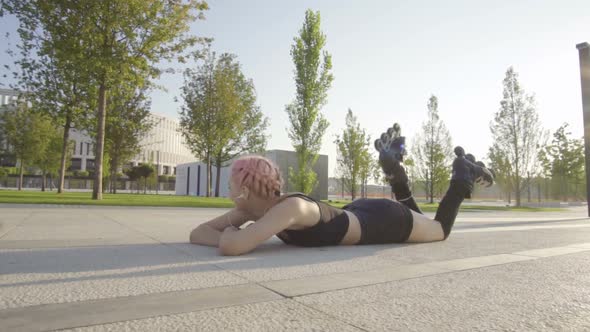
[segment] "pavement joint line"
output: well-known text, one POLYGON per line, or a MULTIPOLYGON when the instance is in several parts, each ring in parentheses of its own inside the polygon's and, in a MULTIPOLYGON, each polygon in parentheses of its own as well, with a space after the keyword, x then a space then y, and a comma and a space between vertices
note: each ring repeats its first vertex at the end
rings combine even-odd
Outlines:
MULTIPOLYGON (((40 305, 0 310, 0 318, 3 322, 3 326, 29 331, 51 330, 96 325, 219 308, 284 299, 290 299, 296 301, 297 297, 361 287, 444 274, 538 259, 551 256, 528 256, 522 255, 525 251, 511 254, 500 254, 417 264, 395 266, 367 271, 361 271, 257 283, 249 283, 227 286, 120 297, 86 301, 40 305), (298 284, 315 285, 314 281, 323 280, 324 284, 312 291, 301 289, 290 292, 273 286, 282 283, 285 289, 290 290, 298 284)), ((578 252, 590 251, 590 248, 577 248, 573 246, 589 245, 590 243, 579 243, 566 246, 531 250, 529 251, 553 250, 555 256, 578 252)))
POLYGON ((279 300, 284 298, 277 294, 252 284, 237 285, 178 291, 94 300, 53 304, 48 304, 0 310, 0 320, 4 329, 8 330, 29 331, 47 331, 105 324, 177 314, 279 300))
POLYGON ((590 251, 590 248, 574 248, 565 246, 561 247, 546 248, 506 254, 501 254, 455 259, 451 260, 418 264, 410 264, 365 271, 349 272, 307 277, 302 278, 268 281, 261 283, 283 296, 289 298, 349 289, 374 285, 397 281, 406 280, 489 267, 540 259, 545 258, 590 251), (551 254, 541 254, 545 251, 555 251, 551 254), (528 255, 522 254, 527 252, 532 253, 528 255), (535 250, 539 253, 535 256, 535 250))
POLYGON ((190 253, 185 251, 178 247, 161 241, 159 239, 152 237, 152 236, 130 226, 124 224, 113 218, 108 216, 103 213, 102 215, 106 218, 132 231, 137 232, 142 235, 164 246, 172 249, 177 252, 181 253, 181 254, 197 261, 206 263, 216 268, 220 271, 230 274, 239 279, 244 280, 248 282, 257 284, 257 285, 263 287, 259 283, 242 276, 230 270, 225 269, 215 263, 210 263, 206 261, 198 259, 190 253))
POLYGON ((338 321, 350 326, 361 331, 367 332, 371 331, 356 325, 355 324, 335 315, 304 303, 297 300, 297 298, 288 298, 288 300, 292 301, 309 309, 317 312, 323 315, 331 318, 336 321, 338 321))
POLYGON ((34 214, 36 212, 31 211, 28 215, 22 218, 18 223, 14 225, 5 232, 4 233, 0 235, 0 240, 11 232, 15 229, 21 225, 27 220, 31 218, 34 214))
POLYGON ((533 226, 502 226, 485 228, 485 227, 457 229, 451 233, 478 233, 493 232, 516 231, 537 230, 554 229, 558 229, 581 228, 590 228, 590 224, 575 224, 573 225, 547 225, 539 226, 541 225, 533 226))

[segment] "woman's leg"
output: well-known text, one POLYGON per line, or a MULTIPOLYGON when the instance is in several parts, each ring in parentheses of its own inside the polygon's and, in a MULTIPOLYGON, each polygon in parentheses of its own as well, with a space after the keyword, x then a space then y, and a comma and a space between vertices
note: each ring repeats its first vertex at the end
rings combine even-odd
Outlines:
POLYGON ((406 242, 415 242, 413 243, 442 241, 445 237, 443 230, 441 226, 441 223, 426 216, 412 211, 413 219, 413 227, 409 237, 406 242))
POLYGON ((493 183, 493 174, 487 169, 483 163, 479 162, 475 162, 475 158, 471 155, 466 155, 462 147, 457 146, 455 150, 456 157, 453 163, 453 169, 452 176, 449 188, 440 203, 434 219, 440 223, 444 232, 444 240, 449 236, 461 204, 465 198, 470 198, 473 190, 474 181, 490 187, 493 183))
POLYGON ((403 204, 413 211, 422 214, 413 197, 409 185, 409 180, 404 168, 401 164, 403 157, 406 153, 405 144, 405 137, 401 135, 401 127, 396 123, 393 127, 388 129, 387 132, 382 134, 380 139, 375 140, 375 147, 379 153, 379 162, 392 188, 393 193, 395 194, 396 200, 403 204))
POLYGON ((449 236, 461 204, 466 197, 470 197, 473 187, 474 181, 489 186, 493 183, 493 174, 480 162, 475 162, 473 156, 469 155, 466 156, 462 148, 458 147, 455 150, 457 157, 453 163, 453 173, 449 189, 441 201, 434 220, 420 214, 413 213, 414 218, 412 231, 407 242, 428 242, 444 240, 449 236))

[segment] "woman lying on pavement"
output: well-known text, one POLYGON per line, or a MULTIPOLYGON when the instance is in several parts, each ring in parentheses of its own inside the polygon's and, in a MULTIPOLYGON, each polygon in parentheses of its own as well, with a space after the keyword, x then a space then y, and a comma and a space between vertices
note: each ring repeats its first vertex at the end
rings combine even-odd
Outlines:
POLYGON ((484 165, 458 146, 455 150, 456 157, 452 165, 452 174, 449 188, 440 203, 434 219, 423 215, 416 203, 409 188, 407 175, 402 165, 405 149, 405 137, 401 136, 400 126, 396 124, 375 141, 375 147, 379 153, 379 162, 391 186, 397 200, 383 199, 358 199, 340 209, 327 204, 300 193, 281 194, 282 179, 278 168, 272 161, 260 156, 247 156, 239 158, 231 165, 230 198, 235 202, 235 208, 224 214, 195 228, 190 235, 190 242, 198 245, 217 246, 222 255, 241 255, 249 252, 274 235, 287 244, 303 246, 357 245, 414 242, 429 242, 445 240, 450 234, 461 204, 466 197, 470 197, 475 182, 488 186, 493 185, 493 174, 484 165), (255 221, 250 226, 239 228, 248 221, 255 221))

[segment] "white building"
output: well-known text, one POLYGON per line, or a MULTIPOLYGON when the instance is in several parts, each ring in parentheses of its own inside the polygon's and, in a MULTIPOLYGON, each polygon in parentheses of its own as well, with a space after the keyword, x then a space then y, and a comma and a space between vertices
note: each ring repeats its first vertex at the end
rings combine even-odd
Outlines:
MULTIPOLYGON (((176 175, 176 165, 183 163, 191 162, 196 160, 186 145, 182 136, 179 131, 179 124, 176 120, 163 116, 151 113, 149 119, 155 123, 152 129, 140 142, 141 151, 125 166, 136 166, 142 163, 153 163, 158 169, 157 175, 176 175)), ((73 129, 70 134, 70 139, 75 142, 72 158, 71 170, 94 170, 94 142, 87 134, 73 129)))
MULTIPOLYGON (((207 163, 194 162, 193 163, 189 163, 177 165, 176 181, 175 186, 176 195, 202 196, 206 196, 207 172, 207 163)), ((222 197, 229 197, 229 188, 230 166, 226 167, 222 167, 220 174, 220 182, 219 195, 222 197)), ((212 168, 211 181, 211 195, 214 196, 217 176, 217 168, 213 166, 212 168)))
POLYGON ((16 101, 18 96, 18 92, 16 90, 8 89, 0 89, 0 105, 3 106, 11 104, 14 104, 16 101))
MULTIPOLYGON (((158 175, 172 175, 176 174, 176 165, 195 161, 196 159, 185 144, 182 136, 179 132, 179 123, 174 119, 152 113, 149 118, 154 124, 153 128, 140 143, 141 150, 139 154, 133 158, 127 166, 135 166, 141 163, 151 162, 158 167, 158 175)), ((70 140, 74 141, 71 164, 70 170, 78 170, 91 171, 95 169, 94 140, 82 130, 70 129, 70 140)), ((17 91, 10 89, 0 89, 0 111, 7 109, 5 106, 16 102, 18 95, 17 91)), ((6 166, 13 166, 14 160, 5 159, 6 166)), ((0 163, 2 163, 2 156, 0 156, 0 163)), ((0 142, 0 144, 5 144, 5 142, 0 142)))
MULTIPOLYGON (((177 174, 175 187, 177 195, 202 196, 206 196, 206 163, 194 162, 193 163, 181 164, 177 165, 177 174)), ((290 192, 295 190, 289 185, 288 178, 289 166, 297 170, 297 159, 294 151, 278 150, 268 150, 264 155, 277 165, 282 174, 284 182, 282 192, 290 192)), ((318 185, 310 195, 315 198, 322 199, 328 199, 328 155, 320 155, 313 169, 317 173, 318 185)), ((220 179, 220 196, 227 197, 229 193, 230 166, 221 168, 220 179)), ((211 192, 214 196, 217 171, 216 167, 212 167, 211 192)))
MULTIPOLYGON (((14 90, 10 89, 0 89, 0 112, 10 109, 10 105, 15 105, 18 97, 18 92, 14 90)), ((6 141, 0 141, 0 167, 14 167, 17 163, 13 155, 8 154, 3 156, 2 151, 11 149, 6 141)))

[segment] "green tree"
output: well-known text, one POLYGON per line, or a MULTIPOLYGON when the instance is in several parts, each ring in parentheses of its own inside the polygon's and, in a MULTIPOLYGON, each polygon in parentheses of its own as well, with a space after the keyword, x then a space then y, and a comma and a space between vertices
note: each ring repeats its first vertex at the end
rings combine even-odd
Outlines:
POLYGON ((8 167, 0 167, 0 180, 4 180, 10 173, 10 171, 8 167))
POLYGON ((136 167, 136 173, 139 178, 144 180, 144 194, 146 194, 147 190, 147 183, 149 178, 155 173, 155 169, 153 165, 151 164, 142 164, 136 167))
POLYGON ((342 179, 344 187, 351 195, 353 200, 356 198, 359 186, 370 176, 370 167, 369 165, 371 160, 369 151, 370 139, 365 130, 361 128, 351 109, 348 110, 346 117, 346 126, 341 136, 337 135, 335 142, 338 154, 337 161, 338 169, 342 179))
MULTIPOLYGON (((371 143, 367 144, 367 149, 364 150, 361 155, 361 165, 359 174, 361 182, 361 198, 368 198, 367 188, 368 190, 368 182, 371 177, 375 178, 375 170, 380 170, 380 167, 376 159, 372 156, 368 147, 371 143)), ((370 142, 370 137, 368 139, 370 142)))
POLYGON ((104 135, 107 112, 107 95, 122 82, 132 82, 139 88, 151 85, 151 79, 157 78, 163 71, 155 66, 161 61, 175 58, 184 63, 185 55, 180 53, 203 40, 199 38, 188 36, 190 23, 202 17, 202 11, 207 9, 207 4, 202 1, 192 0, 182 1, 154 0, 102 1, 86 0, 74 1, 6 0, 8 12, 15 13, 15 9, 22 10, 20 17, 34 21, 37 28, 48 32, 53 38, 42 40, 41 49, 51 53, 58 61, 71 63, 77 68, 83 68, 79 80, 93 82, 97 92, 97 110, 95 118, 97 131, 95 183, 93 189, 93 199, 102 199, 104 135))
POLYGON ((495 174, 495 181, 501 189, 506 196, 509 205, 512 200, 512 195, 513 185, 511 181, 514 179, 514 170, 512 166, 503 151, 500 151, 496 145, 489 148, 488 157, 490 161, 489 167, 494 170, 495 174))
POLYGON ((218 57, 215 53, 210 51, 196 70, 185 70, 185 82, 181 92, 184 102, 180 114, 180 124, 181 132, 187 144, 195 156, 207 163, 207 170, 206 195, 211 197, 212 177, 212 166, 216 166, 217 170, 215 189, 215 196, 219 195, 221 168, 238 155, 248 152, 252 153, 265 151, 266 139, 265 131, 268 126, 268 120, 262 113, 256 103, 256 92, 252 81, 244 76, 235 55, 224 53, 218 57))
POLYGON ((584 148, 582 139, 577 139, 571 138, 571 132, 567 131, 568 124, 566 122, 555 131, 551 144, 542 147, 539 154, 539 159, 546 175, 550 176, 552 180, 556 185, 556 195, 565 201, 567 201, 570 194, 571 186, 574 190, 574 197, 578 197, 578 188, 584 177, 584 165, 585 161, 584 156, 584 148))
POLYGON ((217 121, 216 117, 222 115, 218 108, 218 104, 216 100, 216 86, 214 83, 214 76, 216 65, 216 57, 215 52, 207 52, 203 62, 195 69, 186 69, 184 73, 184 84, 181 90, 184 103, 181 108, 180 115, 180 131, 192 153, 199 159, 206 163, 206 196, 211 197, 211 171, 212 159, 217 148, 217 139, 220 129, 217 125, 222 121, 217 121))
POLYGON ((128 177, 129 181, 134 182, 136 182, 136 189, 139 194, 139 184, 140 174, 139 174, 137 166, 135 166, 124 170, 123 173, 128 177))
POLYGON ((213 154, 214 164, 217 170, 215 189, 215 196, 219 197, 221 168, 236 157, 244 153, 263 153, 266 147, 266 137, 265 132, 268 126, 268 119, 262 113, 260 109, 256 104, 256 92, 252 80, 246 78, 242 72, 234 54, 222 54, 217 62, 214 74, 215 95, 214 99, 218 106, 215 118, 215 126, 218 130, 217 141, 213 154))
MULTIPOLYGON (((55 128, 52 122, 46 121, 44 125, 49 127, 42 129, 47 131, 47 146, 44 152, 38 154, 34 164, 41 171, 42 179, 42 185, 41 190, 45 191, 47 180, 47 176, 49 176, 51 180, 60 173, 62 163, 63 141, 63 134, 61 129, 55 128)), ((69 141, 66 147, 66 162, 65 167, 67 168, 71 163, 71 158, 74 141, 69 141)))
MULTIPOLYGON (((58 193, 62 193, 67 161, 70 130, 75 123, 79 127, 84 121, 84 112, 88 113, 92 106, 87 103, 92 92, 87 84, 79 79, 79 70, 70 62, 57 60, 52 50, 42 48, 43 45, 51 44, 53 36, 47 31, 37 29, 41 18, 32 12, 35 6, 32 2, 20 1, 4 1, 1 7, 16 15, 20 22, 18 32, 20 38, 19 51, 20 57, 15 60, 14 65, 19 68, 12 71, 19 87, 15 89, 26 91, 26 97, 28 102, 34 105, 34 109, 51 117, 53 122, 63 128, 63 132, 59 178, 58 193)), ((11 56, 16 57, 16 53, 12 50, 7 50, 11 56)))
POLYGON ((54 128, 49 119, 36 112, 32 111, 25 101, 20 100, 15 109, 7 110, 0 114, 0 130, 4 133, 6 141, 12 149, 19 163, 19 177, 18 190, 22 190, 24 170, 24 166, 33 166, 39 155, 45 154, 48 146, 49 139, 54 128))
POLYGON ((425 185, 425 191, 430 202, 433 203, 435 196, 440 197, 448 185, 449 181, 449 165, 452 161, 452 141, 448 130, 439 116, 438 111, 438 98, 432 94, 427 105, 428 109, 428 120, 422 124, 422 133, 418 136, 414 145, 415 167, 425 185))
POLYGON ((518 80, 518 75, 511 66, 506 72, 503 82, 503 98, 500 103, 500 108, 490 126, 493 138, 493 152, 500 158, 506 160, 507 164, 512 170, 508 173, 511 179, 507 182, 512 186, 511 191, 515 193, 516 206, 521 206, 521 194, 526 183, 522 180, 530 174, 536 174, 537 168, 537 147, 544 134, 536 108, 534 97, 525 93, 518 80))
POLYGON ((285 107, 289 118, 291 126, 287 131, 297 154, 298 170, 289 169, 289 179, 297 191, 309 194, 314 188, 317 183, 317 176, 312 168, 317 161, 322 143, 322 138, 328 126, 328 122, 320 111, 327 101, 327 92, 333 82, 331 55, 323 49, 326 42, 326 37, 320 29, 320 13, 307 10, 305 14, 305 20, 298 36, 294 38, 294 43, 291 48, 291 54, 295 67, 296 99, 285 107))
POLYGON ((114 90, 109 99, 108 106, 108 116, 106 124, 105 133, 106 140, 105 143, 109 158, 105 158, 109 164, 110 192, 116 194, 117 172, 120 167, 127 162, 140 151, 140 142, 147 135, 154 125, 154 121, 150 120, 150 103, 146 96, 146 90, 135 89, 135 87, 125 84, 118 89, 114 90))

